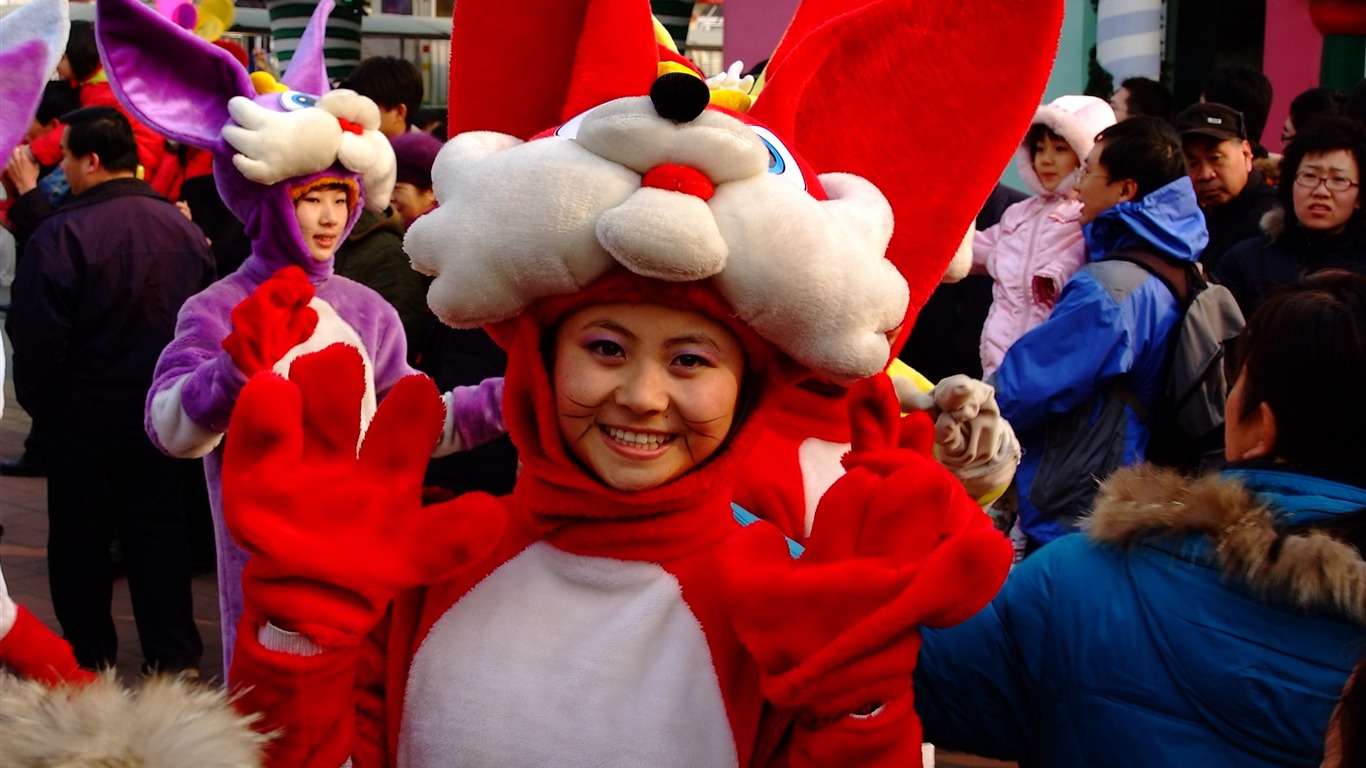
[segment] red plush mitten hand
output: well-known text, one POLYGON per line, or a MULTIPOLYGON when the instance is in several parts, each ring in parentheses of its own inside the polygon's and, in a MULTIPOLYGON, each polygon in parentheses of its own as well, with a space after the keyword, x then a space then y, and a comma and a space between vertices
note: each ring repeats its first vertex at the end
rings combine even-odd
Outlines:
POLYGON ((97 678, 94 673, 79 667, 69 644, 36 618, 24 606, 17 606, 13 623, 0 640, 0 666, 7 667, 21 676, 39 681, 51 686, 67 683, 85 684, 97 678))
POLYGON ((820 766, 842 754, 865 754, 864 764, 906 764, 920 750, 920 731, 910 701, 921 625, 948 626, 970 617, 994 597, 1012 562, 1012 548, 952 476, 923 453, 902 447, 900 408, 888 377, 880 375, 859 383, 850 394, 853 448, 843 461, 847 471, 821 499, 806 552, 797 560, 790 559, 778 531, 756 523, 735 536, 721 556, 728 612, 742 640, 760 665, 763 691, 772 703, 796 712, 800 726, 792 744, 794 762, 820 766))
POLYGON ((222 345, 239 369, 249 377, 261 371, 268 371, 291 349, 309 338, 317 326, 318 313, 308 305, 314 295, 314 289, 303 270, 295 264, 281 269, 258 286, 255 291, 231 311, 233 330, 223 341, 222 345))
POLYGON ((491 495, 471 494, 449 503, 425 508, 421 505, 421 482, 428 458, 443 426, 443 406, 430 379, 421 375, 402 378, 381 404, 358 450, 364 366, 356 349, 338 344, 295 361, 288 381, 270 372, 254 376, 245 386, 232 417, 222 473, 225 519, 234 538, 252 555, 242 574, 248 621, 269 622, 329 648, 353 647, 378 621, 392 597, 402 589, 434 582, 490 551, 502 529, 505 515, 491 495))

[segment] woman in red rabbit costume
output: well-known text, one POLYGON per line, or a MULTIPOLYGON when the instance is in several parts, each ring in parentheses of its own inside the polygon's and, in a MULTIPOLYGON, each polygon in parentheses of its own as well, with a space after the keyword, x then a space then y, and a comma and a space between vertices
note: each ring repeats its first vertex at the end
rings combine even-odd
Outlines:
POLYGON ((440 400, 425 378, 400 380, 364 431, 352 415, 363 390, 360 359, 343 347, 299 358, 288 381, 265 372, 246 384, 234 414, 224 465, 225 510, 232 533, 252 555, 242 576, 246 603, 233 671, 242 709, 263 714, 262 727, 281 731, 270 758, 278 766, 593 765, 908 765, 920 761, 920 734, 910 693, 921 627, 955 624, 985 606, 1005 577, 1013 551, 953 477, 927 456, 926 429, 904 430, 890 382, 881 374, 913 293, 926 293, 949 259, 902 271, 883 257, 892 234, 892 208, 873 184, 855 175, 815 172, 769 127, 714 106, 701 79, 677 72, 658 78, 647 2, 541 3, 510 16, 498 3, 469 0, 454 8, 452 138, 432 169, 439 208, 413 225, 405 244, 416 266, 435 277, 428 300, 442 321, 459 326, 485 324, 509 355, 503 411, 524 466, 512 495, 499 499, 475 493, 426 509, 420 505, 420 476, 442 422, 440 400), (730 500, 774 392, 812 374, 855 384, 848 472, 826 494, 804 554, 794 560, 782 532, 767 523, 737 524, 730 500), (491 61, 518 82, 525 99, 512 105, 484 90, 491 61), (527 18, 544 34, 529 43, 527 18))

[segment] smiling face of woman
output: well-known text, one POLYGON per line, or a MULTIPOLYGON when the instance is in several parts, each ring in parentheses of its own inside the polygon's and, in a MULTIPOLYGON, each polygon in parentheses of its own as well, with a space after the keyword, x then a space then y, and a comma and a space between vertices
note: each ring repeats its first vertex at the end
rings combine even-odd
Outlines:
POLYGON ((344 187, 323 186, 311 189, 303 193, 295 202, 295 212, 300 234, 311 257, 318 262, 324 262, 332 258, 341 242, 341 237, 349 216, 349 195, 344 187))
POLYGON ((605 484, 620 491, 640 491, 657 487, 683 474, 713 455, 724 443, 735 420, 745 362, 743 348, 726 326, 699 313, 654 305, 616 303, 587 306, 563 318, 555 337, 553 383, 559 430, 570 453, 590 469, 605 484))

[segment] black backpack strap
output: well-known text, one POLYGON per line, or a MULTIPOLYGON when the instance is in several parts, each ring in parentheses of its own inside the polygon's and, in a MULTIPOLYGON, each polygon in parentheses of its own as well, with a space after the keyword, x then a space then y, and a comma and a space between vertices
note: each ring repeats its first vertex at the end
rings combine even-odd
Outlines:
MULTIPOLYGON (((1193 263, 1179 262, 1145 251, 1127 250, 1110 253, 1102 261, 1125 261, 1139 266, 1161 281, 1177 300, 1180 311, 1184 313, 1193 299, 1195 293, 1206 285, 1202 275, 1193 263)), ((1150 409, 1144 404, 1130 385, 1127 376, 1122 375, 1111 379, 1107 386, 1107 391, 1125 403, 1141 423, 1148 425, 1151 414, 1150 409)), ((1169 339, 1162 370, 1169 371, 1170 361, 1179 333, 1174 330, 1169 339)))
POLYGON ((1151 413, 1128 383, 1127 375, 1121 375, 1113 378, 1106 384, 1107 393, 1118 398, 1132 411, 1141 424, 1148 425, 1151 413))

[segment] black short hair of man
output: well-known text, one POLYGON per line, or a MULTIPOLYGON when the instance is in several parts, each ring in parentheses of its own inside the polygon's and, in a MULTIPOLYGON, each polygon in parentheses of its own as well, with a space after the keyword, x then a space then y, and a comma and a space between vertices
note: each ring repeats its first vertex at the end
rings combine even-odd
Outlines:
POLYGON ((1205 101, 1228 105, 1244 114, 1249 139, 1256 143, 1262 135, 1271 109, 1273 95, 1271 82, 1260 70, 1244 65, 1230 65, 1215 69, 1206 77, 1201 87, 1205 101))
POLYGON ((63 80, 51 80, 46 83, 34 118, 41 124, 45 125, 55 119, 59 119, 62 115, 80 108, 79 91, 70 83, 63 80))
POLYGON ((109 171, 125 171, 136 172, 139 164, 137 144, 129 119, 116 109, 105 106, 92 106, 79 109, 61 116, 61 120, 66 126, 66 146, 73 156, 84 157, 93 153, 98 155, 102 166, 109 171))
POLYGON ((101 67, 93 23, 88 21, 73 21, 71 24, 65 54, 72 71, 74 81, 79 84, 90 78, 101 67))
POLYGON ((405 120, 410 127, 422 104, 424 89, 421 71, 411 62, 403 58, 376 56, 362 60, 348 77, 339 85, 369 98, 385 110, 396 109, 401 103, 407 107, 405 120))
POLYGON ((1114 124, 1101 131, 1096 137, 1096 143, 1104 142, 1099 158, 1112 180, 1131 179, 1137 184, 1138 189, 1134 199, 1139 200, 1151 192, 1188 175, 1180 137, 1166 120, 1151 116, 1137 116, 1114 124))
POLYGON ((1303 130, 1318 116, 1334 116, 1342 114, 1347 101, 1347 95, 1339 89, 1324 86, 1309 89, 1296 96, 1291 102, 1289 108, 1289 115, 1297 133, 1303 130))
POLYGON ((1366 126, 1347 117, 1327 115, 1311 120, 1304 130, 1297 130, 1295 139, 1286 149, 1280 165, 1281 175, 1277 191, 1288 225, 1299 225, 1294 212, 1293 198, 1296 176, 1305 157, 1311 154, 1320 154, 1341 150, 1349 151, 1358 166, 1358 184, 1362 181, 1361 174, 1366 163, 1366 126))
POLYGON ((1130 77, 1121 82, 1120 87, 1128 91, 1127 108, 1130 116, 1146 115, 1171 121, 1173 111, 1173 94, 1162 82, 1143 77, 1130 77))

